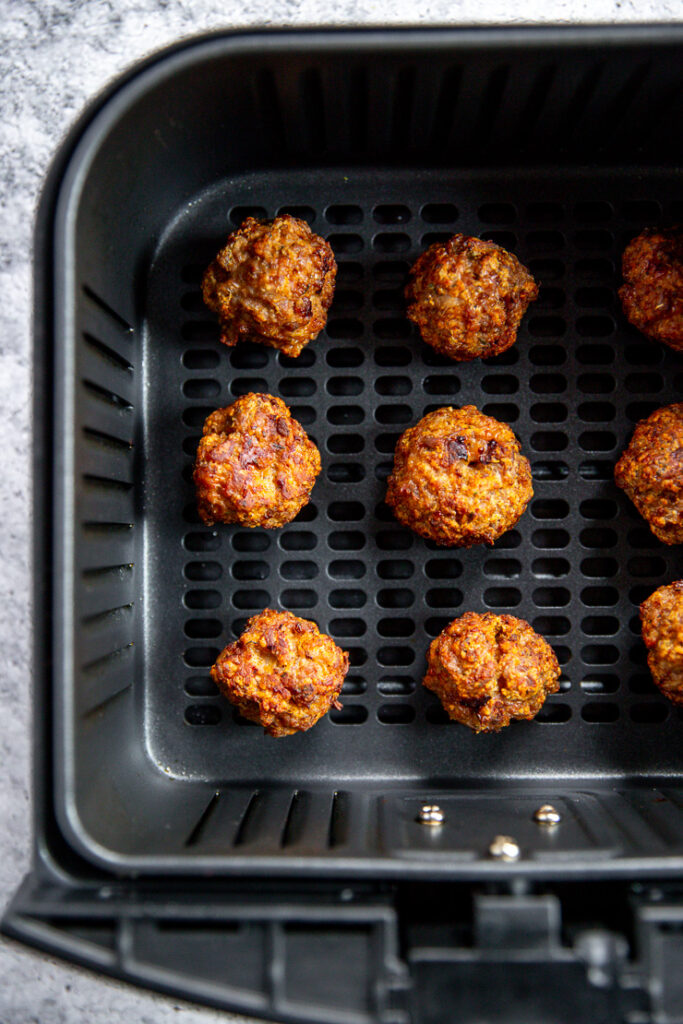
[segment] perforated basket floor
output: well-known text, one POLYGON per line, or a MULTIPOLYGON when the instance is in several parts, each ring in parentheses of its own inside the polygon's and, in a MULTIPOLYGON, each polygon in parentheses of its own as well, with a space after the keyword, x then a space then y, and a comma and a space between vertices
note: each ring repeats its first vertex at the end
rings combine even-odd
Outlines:
POLYGON ((650 681, 639 631, 638 604, 656 587, 683 575, 680 552, 658 543, 613 480, 613 466, 638 419, 681 396, 683 359, 628 327, 618 307, 621 251, 644 226, 683 219, 675 178, 656 172, 445 172, 328 170, 229 179, 189 204, 168 231, 150 273, 144 353, 145 536, 146 618, 143 642, 145 736, 153 759, 171 775, 223 784, 341 785, 416 780, 429 785, 521 779, 652 777, 679 773, 683 715, 659 695, 650 681), (492 548, 445 549, 424 541, 398 525, 382 500, 398 434, 434 407, 468 403, 512 425, 533 465, 534 497, 523 519, 492 548), (304 218, 333 245, 339 265, 338 288, 326 331, 294 361, 262 346, 220 346, 216 320, 203 306, 198 286, 202 270, 229 233, 249 212, 268 217, 285 210, 304 218), (190 474, 201 426, 208 412, 250 390, 280 395, 319 445, 324 467, 309 504, 294 523, 278 531, 202 526, 196 515, 190 474), (458 365, 426 348, 405 316, 402 290, 408 267, 425 246, 456 231, 487 237, 517 253, 541 285, 540 297, 523 322, 516 347, 498 358, 458 365), (467 610, 507 612, 526 618, 553 645, 563 668, 561 688, 532 723, 517 723, 495 736, 478 736, 447 721, 436 699, 421 687, 427 645, 451 619, 467 610), (240 718, 212 685, 208 670, 220 649, 239 634, 247 617, 268 606, 312 618, 350 652, 351 668, 342 694, 343 707, 305 734, 276 742, 240 718))

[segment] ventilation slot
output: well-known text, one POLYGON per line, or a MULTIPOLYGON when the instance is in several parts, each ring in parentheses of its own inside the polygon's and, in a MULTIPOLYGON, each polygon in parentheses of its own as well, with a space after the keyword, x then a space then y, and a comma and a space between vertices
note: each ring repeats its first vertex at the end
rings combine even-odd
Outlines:
POLYGON ((127 372, 132 370, 132 364, 129 359, 112 347, 108 345, 86 332, 82 335, 87 345, 115 367, 127 372))
POLYGON ((277 151, 282 153, 288 152, 288 134, 285 130, 283 115, 277 88, 273 74, 269 69, 263 69, 256 75, 256 90, 259 118, 265 138, 269 136, 277 151))
POLYGON ((652 68, 652 62, 648 60, 638 65, 629 76, 623 86, 617 92, 601 120, 601 136, 600 140, 601 148, 605 149, 609 140, 614 136, 623 124, 633 117, 633 106, 636 100, 642 95, 644 86, 652 68))
POLYGON ((192 831, 187 838, 185 844, 186 847, 191 847, 198 844, 208 824, 216 809, 220 795, 217 791, 211 799, 192 831))
POLYGON ((406 141, 411 139, 411 127, 415 95, 415 68, 404 68, 398 73, 395 89, 391 132, 392 148, 394 152, 401 153, 405 151, 406 141))
POLYGON ((130 323, 119 313, 101 296, 85 283, 82 288, 83 294, 101 311, 108 317, 109 321, 125 332, 132 333, 133 329, 130 323))
POLYGON ((543 111, 557 72, 556 65, 546 65, 538 71, 523 107, 517 129, 517 135, 521 143, 527 143, 534 135, 535 130, 543 111))
MULTIPOLYGON (((462 67, 456 66, 445 71, 442 77, 435 108, 432 132, 432 149, 441 155, 444 150, 444 140, 450 140, 455 111, 457 111, 462 79, 462 67)), ((430 210, 435 209, 435 204, 430 204, 422 210, 430 210)), ((432 221, 428 215, 425 220, 439 223, 448 221, 432 221)))
POLYGON ((496 122, 501 110, 504 93, 510 73, 509 65, 504 65, 492 70, 484 92, 478 117, 475 122, 475 127, 473 131, 473 145, 480 146, 488 141, 494 133, 496 122))
POLYGON ((582 119, 585 115, 595 94, 605 66, 605 62, 601 62, 585 72, 568 106, 567 113, 562 120, 563 132, 566 132, 566 138, 572 137, 582 119))

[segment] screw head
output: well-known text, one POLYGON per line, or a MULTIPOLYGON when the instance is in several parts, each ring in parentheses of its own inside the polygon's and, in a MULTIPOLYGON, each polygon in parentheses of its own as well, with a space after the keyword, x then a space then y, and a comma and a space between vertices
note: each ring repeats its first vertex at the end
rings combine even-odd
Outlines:
POLYGON ((441 808, 435 804, 424 804, 420 809, 417 818, 418 823, 424 825, 433 827, 442 825, 445 819, 445 815, 441 808))
POLYGON ((539 825, 548 827, 552 827, 558 825, 562 819, 560 812, 551 804, 544 804, 537 809, 533 816, 533 820, 539 825))
POLYGON ((515 861, 520 857, 521 851, 518 843, 513 837, 502 835, 496 835, 489 846, 489 853, 491 857, 505 861, 515 861))

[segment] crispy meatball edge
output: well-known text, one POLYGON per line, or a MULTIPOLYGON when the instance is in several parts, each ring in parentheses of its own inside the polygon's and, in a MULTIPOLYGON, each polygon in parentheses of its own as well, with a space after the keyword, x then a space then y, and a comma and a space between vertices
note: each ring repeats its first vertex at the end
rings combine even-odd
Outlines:
POLYGON ((669 546, 683 542, 683 478, 677 487, 680 471, 678 466, 671 466, 670 457, 673 450, 672 441, 678 435, 681 442, 679 448, 683 451, 683 402, 660 407, 637 423, 630 440, 614 467, 614 483, 627 495, 656 538, 669 546), (676 499, 679 507, 678 522, 671 519, 672 497, 676 499), (667 471, 662 478, 662 468, 667 471))
MULTIPOLYGON (((403 292, 408 305, 406 316, 418 326, 422 340, 436 351, 455 361, 463 362, 494 357, 506 351, 516 343, 519 326, 530 304, 538 298, 539 287, 528 269, 515 254, 493 242, 459 232, 444 242, 435 242, 420 254, 410 270, 409 280, 403 292), (472 297, 468 313, 464 312, 468 305, 461 299, 456 316, 453 309, 439 312, 438 299, 430 292, 437 286, 431 282, 443 265, 455 264, 453 278, 462 287, 471 275, 465 261, 474 254, 497 259, 501 268, 515 277, 512 291, 503 294, 490 290, 489 300, 498 302, 500 308, 487 310, 483 297, 477 294, 472 297), (505 318, 495 327, 476 322, 485 311, 490 319, 505 318), (476 346, 472 339, 487 330, 491 333, 488 343, 476 346), (456 340, 455 327, 462 338, 456 340)), ((478 272, 468 284, 474 290, 479 290, 478 272)))
MULTIPOLYGON (((333 299, 338 266, 332 249, 326 240, 314 232, 306 222, 289 214, 282 214, 270 220, 261 221, 249 216, 231 233, 204 273, 201 284, 202 297, 205 305, 219 316, 221 328, 220 342, 231 348, 240 341, 247 340, 274 348, 289 357, 296 358, 310 341, 315 340, 326 325, 328 312, 333 299), (229 269, 226 265, 232 263, 233 249, 243 243, 252 248, 269 235, 273 236, 286 228, 301 243, 308 243, 310 260, 315 274, 321 277, 320 288, 310 289, 311 274, 305 296, 300 295, 301 282, 291 295, 283 290, 279 298, 271 286, 265 268, 261 274, 265 279, 258 288, 250 279, 249 288, 243 285, 245 293, 240 299, 239 280, 246 270, 248 279, 255 277, 255 267, 248 273, 249 264, 254 264, 255 256, 251 251, 247 259, 235 260, 235 266, 229 269), (286 331, 273 315, 258 309, 266 301, 273 303, 274 295, 278 300, 273 305, 284 308, 286 302, 290 307, 286 331), (233 284, 238 284, 234 295, 233 284)), ((300 269, 300 257, 295 269, 300 269)))
POLYGON ((299 617, 288 611, 282 612, 267 608, 249 618, 241 635, 222 650, 210 671, 211 676, 221 693, 245 718, 262 726, 267 734, 275 738, 310 730, 337 702, 349 665, 349 656, 328 634, 322 633, 314 621, 299 617), (303 657, 306 669, 310 660, 327 673, 326 680, 300 681, 301 670, 292 677, 290 669, 296 669, 296 663, 291 665, 289 642, 297 638, 297 660, 303 657), (272 686, 258 687, 262 674, 252 662, 258 657, 286 661, 272 686), (233 659, 234 671, 226 677, 226 667, 233 659), (304 637, 312 644, 313 657, 308 642, 300 652, 304 637))
MULTIPOLYGON (((470 728, 475 734, 497 732, 509 725, 512 720, 531 720, 538 714, 548 695, 558 691, 561 671, 557 657, 551 645, 525 620, 511 615, 468 611, 451 621, 431 643, 428 652, 428 669, 422 684, 436 694, 451 719, 470 728), (478 630, 485 632, 486 627, 494 623, 506 634, 503 639, 508 642, 511 630, 514 638, 534 647, 537 658, 542 694, 513 701, 500 694, 487 700, 458 693, 456 680, 444 664, 444 649, 451 645, 455 647, 457 641, 467 654, 467 638, 478 630), (493 712, 483 716, 484 711, 493 712)), ((497 645, 495 667, 500 672, 500 661, 504 655, 499 634, 494 638, 497 645)), ((480 671, 480 666, 476 666, 473 673, 480 671)))
POLYGON ((388 479, 385 500, 394 513, 397 521, 419 535, 445 547, 457 547, 465 549, 484 543, 492 543, 515 526, 524 513, 533 496, 533 483, 530 463, 521 450, 521 444, 510 426, 483 413, 473 405, 458 406, 444 406, 424 415, 417 423, 403 431, 397 442, 394 453, 394 463, 388 479), (407 472, 414 442, 419 440, 422 434, 428 434, 430 425, 440 416, 450 412, 464 415, 466 425, 454 427, 466 434, 467 427, 483 429, 488 426, 491 431, 503 436, 498 445, 507 445, 513 450, 508 459, 508 469, 516 469, 517 477, 514 482, 515 500, 503 523, 494 529, 477 529, 473 526, 465 527, 459 524, 452 528, 445 520, 436 527, 425 521, 425 511, 422 507, 415 508, 401 496, 401 488, 406 486, 402 479, 407 472))
MULTIPOLYGON (((309 501, 322 465, 320 451, 283 400, 270 394, 250 392, 239 397, 229 406, 216 409, 206 417, 194 462, 193 477, 198 514, 205 525, 237 523, 249 528, 277 529, 292 521, 309 501), (240 510, 237 497, 229 494, 223 496, 223 502, 233 508, 229 514, 219 515, 218 494, 211 498, 202 484, 202 473, 209 473, 212 465, 210 455, 234 433, 246 436, 241 428, 230 429, 237 420, 251 413, 254 417, 260 415, 273 421, 284 421, 289 430, 288 436, 290 448, 283 466, 296 481, 298 490, 272 507, 265 503, 261 514, 240 510), (293 464, 292 454, 295 449, 300 458, 293 464), (260 404, 262 408, 251 409, 260 404)), ((220 479, 213 485, 217 493, 220 489, 220 479)), ((220 478, 220 466, 213 471, 220 478)))
POLYGON ((654 683, 665 698, 675 705, 683 706, 683 627, 676 631, 673 641, 667 634, 666 628, 662 629, 661 621, 663 616, 665 627, 671 623, 671 602, 678 600, 681 605, 681 616, 683 620, 683 580, 678 580, 655 589, 641 604, 639 609, 643 641, 647 650, 648 665, 654 683), (673 665, 669 666, 680 684, 669 687, 665 686, 667 654, 673 654, 673 665), (673 642, 674 650, 669 652, 669 645, 673 642))
POLYGON ((647 338, 666 345, 676 351, 683 351, 683 225, 674 225, 667 228, 646 228, 629 241, 622 254, 622 272, 623 282, 618 292, 624 317, 647 338), (666 252, 669 246, 674 250, 673 258, 666 252))

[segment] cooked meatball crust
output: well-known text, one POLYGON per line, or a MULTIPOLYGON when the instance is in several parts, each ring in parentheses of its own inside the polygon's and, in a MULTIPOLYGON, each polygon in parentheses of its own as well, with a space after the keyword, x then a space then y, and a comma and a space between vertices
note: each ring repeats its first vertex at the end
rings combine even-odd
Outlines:
POLYGON ((519 442, 509 426, 479 412, 473 405, 460 408, 445 407, 430 413, 402 434, 396 446, 393 470, 389 478, 386 500, 400 522, 424 537, 443 545, 466 547, 481 543, 491 543, 515 524, 523 513, 533 493, 529 461, 521 454, 519 442))
POLYGON ((683 351, 683 226, 666 229, 648 228, 631 241, 623 253, 622 268, 624 283, 619 292, 624 312, 628 320, 644 334, 650 338, 664 343, 678 351, 683 351))
POLYGON ((660 587, 640 606, 643 638, 648 651, 648 663, 654 682, 664 695, 676 704, 683 705, 683 581, 677 581, 669 585, 660 587))
POLYGON ((338 647, 330 637, 320 632, 315 623, 289 613, 266 609, 248 620, 246 627, 239 639, 224 649, 211 670, 211 676, 221 692, 237 707, 243 717, 259 724, 274 738, 310 729, 337 701, 348 667, 348 655, 338 647))
POLYGON ((221 324, 221 341, 231 347, 241 340, 259 342, 278 349, 288 356, 298 356, 305 345, 316 337, 326 324, 327 313, 332 301, 337 267, 332 249, 324 239, 313 233, 306 222, 288 215, 282 215, 269 222, 261 222, 249 216, 229 237, 226 244, 206 270, 202 284, 203 299, 207 306, 219 315, 221 324))
POLYGON ((665 544, 671 545, 683 542, 683 403, 677 403, 659 409, 637 424, 632 439, 615 466, 615 481, 627 494, 649 525, 654 535, 665 544))
POLYGON ((457 233, 449 241, 433 243, 418 259, 412 268, 405 295, 409 303, 407 314, 419 327, 423 340, 439 352, 455 360, 463 361, 494 356, 503 352, 514 344, 520 322, 529 305, 538 295, 538 287, 528 271, 514 255, 494 243, 457 233))
POLYGON ((195 462, 194 478, 199 516, 205 524, 212 525, 216 522, 235 523, 251 527, 276 528, 290 522, 308 501, 321 465, 319 451, 282 400, 271 395, 250 393, 241 397, 232 406, 215 410, 206 419, 195 462))
POLYGON ((548 695, 559 690, 560 668, 554 652, 545 640, 525 621, 509 615, 481 614, 468 612, 450 623, 429 647, 428 670, 422 684, 438 696, 450 718, 467 726, 476 732, 493 732, 507 726, 512 719, 532 719, 539 711, 548 695))

